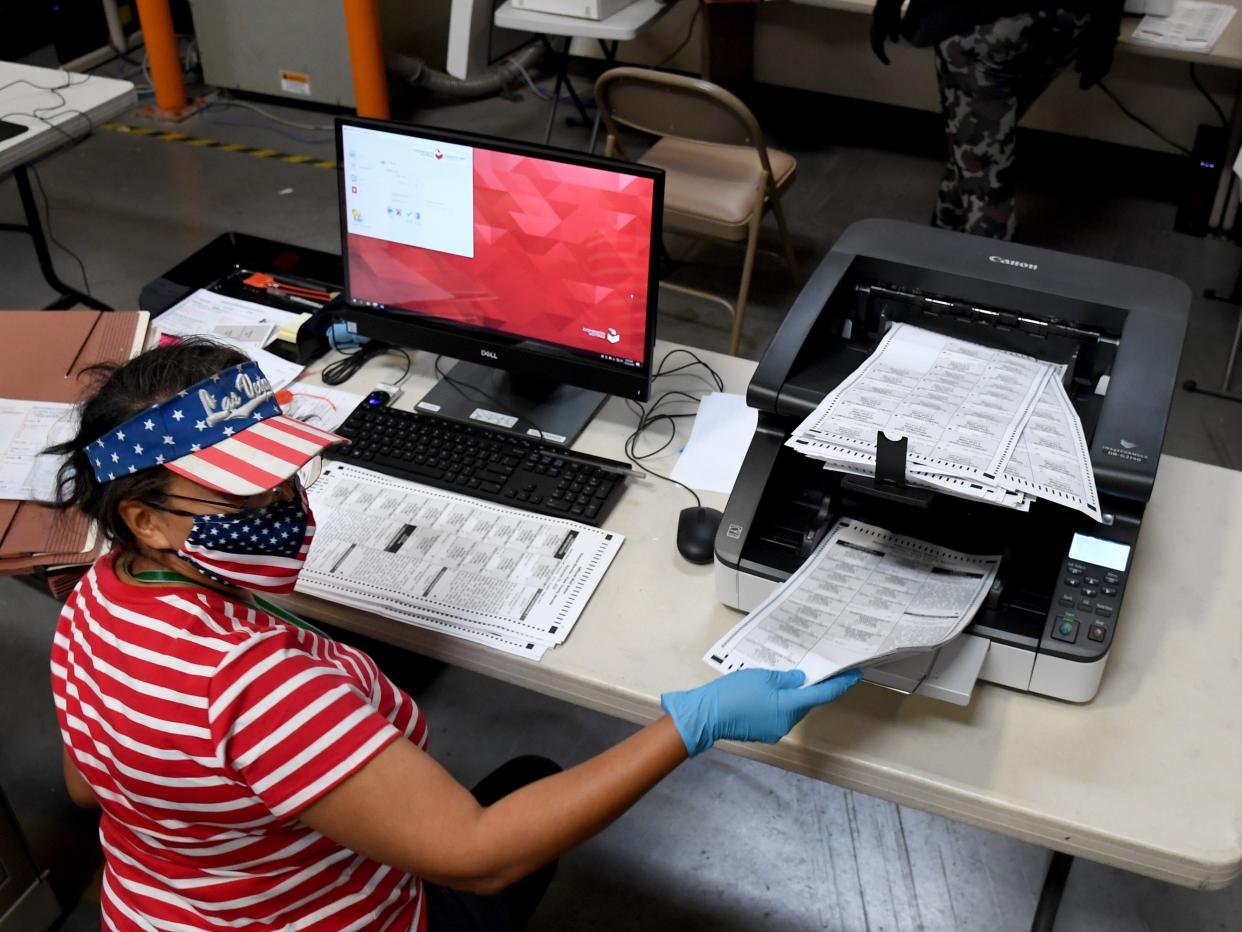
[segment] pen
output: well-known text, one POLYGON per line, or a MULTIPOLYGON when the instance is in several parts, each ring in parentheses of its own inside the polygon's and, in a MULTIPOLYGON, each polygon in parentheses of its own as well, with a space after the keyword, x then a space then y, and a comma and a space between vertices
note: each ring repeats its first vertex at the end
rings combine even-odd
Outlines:
POLYGON ((289 301, 309 307, 315 310, 321 310, 322 304, 316 302, 300 296, 287 293, 281 289, 273 287, 268 287, 266 293, 277 295, 289 301))

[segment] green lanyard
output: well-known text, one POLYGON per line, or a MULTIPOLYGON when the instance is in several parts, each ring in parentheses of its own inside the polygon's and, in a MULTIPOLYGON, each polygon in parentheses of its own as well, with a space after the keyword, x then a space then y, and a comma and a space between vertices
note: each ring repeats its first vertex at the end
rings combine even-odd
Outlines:
MULTIPOLYGON (((264 611, 286 622, 324 637, 329 637, 323 631, 293 614, 268 601, 257 594, 252 593, 256 605, 264 611)), ((176 572, 163 570, 150 570, 138 572, 129 572, 130 577, 145 582, 172 583, 184 583, 201 588, 198 583, 176 572)))

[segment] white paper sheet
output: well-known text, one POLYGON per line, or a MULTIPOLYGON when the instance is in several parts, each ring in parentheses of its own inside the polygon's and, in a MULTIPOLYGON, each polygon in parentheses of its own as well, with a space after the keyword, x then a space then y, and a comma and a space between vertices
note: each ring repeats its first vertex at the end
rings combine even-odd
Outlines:
POLYGON ((809 682, 817 682, 846 669, 938 647, 957 635, 971 622, 991 587, 999 566, 1000 556, 976 556, 949 550, 850 519, 842 519, 798 571, 709 650, 703 660, 723 673, 746 667, 803 670, 809 682))
POLYGON ((308 491, 317 522, 316 534, 297 590, 335 601, 379 610, 412 624, 434 628, 536 659, 544 648, 564 642, 623 541, 621 534, 511 508, 381 475, 351 465, 331 464, 308 491))
POLYGON ((227 327, 264 325, 279 327, 297 319, 299 314, 231 297, 204 289, 199 289, 157 317, 154 322, 164 332, 179 335, 208 335, 219 332, 219 328, 227 327))
POLYGON ((283 359, 263 349, 273 330, 298 318, 300 314, 269 307, 200 289, 157 317, 153 323, 162 333, 177 337, 196 335, 209 337, 232 345, 258 363, 274 389, 285 387, 300 377, 304 367, 283 359), (248 336, 261 338, 256 340, 244 338, 248 336))
POLYGON ((290 417, 330 431, 338 428, 363 399, 362 395, 327 386, 294 384, 289 390, 292 399, 281 404, 283 413, 290 417))
POLYGON ((1198 0, 1175 0, 1173 11, 1169 16, 1145 15, 1136 27, 1131 40, 1139 43, 1189 51, 1209 52, 1227 27, 1235 12, 1234 6, 1229 4, 1205 2, 1198 0))
POLYGON ((71 437, 74 432, 73 405, 61 403, 18 400, 0 398, 0 499, 50 501, 54 499, 57 472, 62 462, 60 458, 40 454, 45 447, 71 437))
POLYGON ((690 437, 671 474, 674 480, 697 490, 731 493, 756 427, 758 411, 748 407, 744 396, 712 391, 700 401, 690 437))

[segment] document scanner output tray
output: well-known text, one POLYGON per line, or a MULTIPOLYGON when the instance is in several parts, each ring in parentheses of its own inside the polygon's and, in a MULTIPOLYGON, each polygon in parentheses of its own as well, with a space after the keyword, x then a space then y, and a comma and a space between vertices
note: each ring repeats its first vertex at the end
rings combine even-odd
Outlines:
POLYGON ((715 543, 717 595, 725 604, 749 612, 802 563, 840 517, 850 517, 955 550, 1003 556, 996 585, 964 634, 939 651, 867 670, 869 682, 964 703, 969 700, 972 665, 981 680, 1070 701, 1087 702, 1096 694, 1114 637, 1124 623, 1122 603, 1145 508, 1154 484, 1186 326, 1191 294, 1181 281, 1151 271, 894 221, 869 219, 850 226, 809 279, 756 369, 747 393, 748 404, 759 411, 758 425, 726 508, 715 543), (1009 349, 1064 366, 1063 385, 1084 427, 1104 521, 1040 499, 1026 513, 923 489, 904 489, 823 468, 824 464, 783 445, 791 433, 821 400, 870 355, 891 324, 898 321, 997 348, 1009 349))

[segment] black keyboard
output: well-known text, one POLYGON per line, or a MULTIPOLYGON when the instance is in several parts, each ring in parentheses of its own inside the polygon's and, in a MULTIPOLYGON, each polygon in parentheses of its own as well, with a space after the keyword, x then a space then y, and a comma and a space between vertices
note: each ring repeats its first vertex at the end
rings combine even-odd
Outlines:
POLYGON ((598 527, 623 490, 630 465, 566 450, 519 436, 425 414, 382 407, 357 407, 337 432, 352 441, 327 452, 327 456, 397 477, 516 507, 565 517, 598 527))

